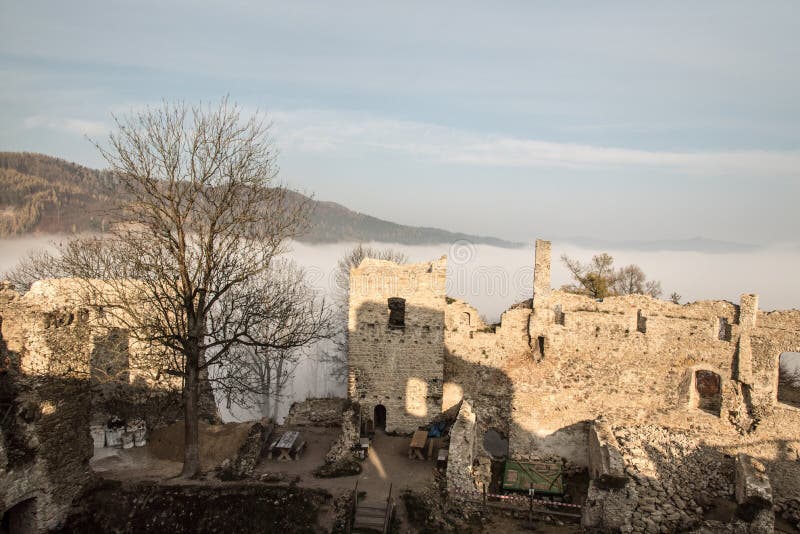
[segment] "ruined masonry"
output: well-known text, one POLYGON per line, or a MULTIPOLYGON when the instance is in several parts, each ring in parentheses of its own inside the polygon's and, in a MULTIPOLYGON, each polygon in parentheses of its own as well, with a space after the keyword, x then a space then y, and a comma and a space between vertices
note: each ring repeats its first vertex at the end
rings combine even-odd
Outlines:
POLYGON ((491 429, 509 438, 509 457, 522 460, 562 460, 568 467, 587 468, 592 479, 584 512, 584 526, 603 530, 629 532, 669 532, 705 522, 704 513, 715 499, 735 500, 746 484, 742 477, 760 465, 771 490, 768 498, 742 498, 736 520, 754 532, 771 528, 753 507, 773 508, 794 523, 800 522, 800 409, 778 401, 779 354, 800 351, 800 310, 765 312, 758 309, 758 295, 742 294, 739 303, 708 301, 679 305, 638 294, 598 300, 551 289, 551 242, 537 240, 532 298, 505 311, 498 326, 485 326, 474 307, 445 295, 446 259, 406 266, 368 258, 350 272, 348 395, 361 406, 361 416, 389 432, 409 433, 445 413, 455 420, 456 438, 451 441, 448 481, 450 492, 474 490, 491 478, 489 453, 482 446, 484 433, 491 429), (735 469, 734 458, 741 464, 751 467, 735 469))
POLYGON ((106 421, 126 404, 140 417, 148 409, 138 398, 163 401, 152 411, 160 418, 180 415, 180 405, 170 403, 180 399, 179 382, 161 380, 157 387, 152 377, 158 372, 147 357, 148 351, 100 307, 82 304, 80 285, 75 279, 38 280, 25 295, 18 294, 9 283, 0 281, 0 510, 2 521, 0 532, 43 532, 57 527, 62 523, 74 501, 92 478, 89 462, 96 446, 103 447, 106 421))

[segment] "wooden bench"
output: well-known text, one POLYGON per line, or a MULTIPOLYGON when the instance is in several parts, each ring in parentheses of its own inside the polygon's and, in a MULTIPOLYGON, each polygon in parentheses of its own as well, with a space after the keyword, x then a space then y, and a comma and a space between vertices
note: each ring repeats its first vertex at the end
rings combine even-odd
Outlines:
POLYGON ((267 452, 267 457, 269 460, 273 459, 273 455, 274 455, 276 451, 275 451, 277 444, 280 439, 280 437, 276 437, 270 444, 268 447, 267 452))
POLYGON ((298 442, 294 446, 292 452, 294 456, 294 460, 296 461, 300 459, 302 454, 306 447, 306 442, 304 439, 300 438, 298 442))

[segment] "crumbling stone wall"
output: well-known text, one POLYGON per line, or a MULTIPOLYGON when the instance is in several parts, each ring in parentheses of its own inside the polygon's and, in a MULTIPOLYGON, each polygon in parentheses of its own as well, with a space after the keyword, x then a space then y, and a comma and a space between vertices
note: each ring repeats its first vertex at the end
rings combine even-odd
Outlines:
POLYGON ((32 499, 30 507, 32 528, 42 530, 55 527, 64 519, 72 501, 90 478, 89 462, 93 449, 88 427, 91 407, 88 378, 88 350, 90 333, 85 312, 76 308, 43 306, 20 297, 7 283, 0 283, 0 361, 4 362, 0 384, 0 418, 3 422, 0 432, 0 512, 4 513, 22 502, 32 499), (73 360, 72 366, 65 365, 66 360, 73 360))
MULTIPOLYGON (((354 271, 356 280, 374 283, 376 279, 402 279, 401 291, 416 298, 415 313, 444 325, 444 335, 430 339, 424 350, 399 342, 398 333, 388 330, 386 298, 395 294, 362 284, 362 293, 351 297, 351 383, 350 396, 370 402, 368 414, 377 402, 393 402, 388 414, 406 407, 403 386, 414 372, 431 383, 440 371, 443 380, 441 411, 454 410, 465 397, 472 401, 478 436, 492 427, 510 438, 510 456, 519 459, 563 459, 576 466, 590 466, 591 422, 602 416, 616 428, 654 425, 704 441, 719 454, 749 453, 765 464, 778 504, 800 498, 800 410, 777 402, 778 359, 781 352, 800 351, 800 311, 760 312, 757 295, 744 293, 738 302, 704 301, 680 305, 642 295, 611 297, 600 301, 550 288, 550 242, 537 241, 532 298, 504 312, 500 324, 488 327, 481 322, 477 311, 466 303, 452 299, 441 300, 442 290, 429 284, 416 293, 404 287, 409 278, 427 270, 426 264, 399 267, 387 262, 371 262, 354 271), (707 403, 698 391, 698 372, 719 384, 719 398, 707 403), (444 359, 442 370, 430 364, 441 352, 444 359)), ((733 464, 722 469, 719 476, 733 479, 733 464)), ((476 461, 487 455, 479 444, 474 451, 476 461)), ((430 398, 425 412, 429 419, 435 414, 430 398)), ((423 419, 408 419, 407 430, 423 419)), ((646 434, 658 443, 658 433, 646 434)))
POLYGON ((638 505, 638 493, 626 474, 626 465, 616 438, 610 425, 605 419, 599 419, 591 424, 589 432, 588 448, 590 483, 582 512, 582 523, 584 527, 613 531, 618 531, 631 525, 632 510, 638 505))
POLYGON ((350 398, 360 403, 365 417, 373 418, 375 407, 382 404, 386 411, 386 430, 407 433, 428 422, 441 411, 443 368, 446 260, 444 258, 434 262, 399 266, 389 261, 366 259, 350 272, 348 356, 349 368, 348 385, 350 398), (403 327, 389 325, 389 299, 404 299, 405 309, 403 327))
POLYGON ((751 523, 749 531, 754 534, 771 534, 774 530, 774 520, 772 490, 766 468, 757 460, 745 454, 741 453, 736 455, 735 464, 735 496, 738 507, 738 515, 751 523))
POLYGON ((284 425, 289 426, 341 426, 342 422, 342 414, 346 400, 341 398, 314 398, 292 404, 284 421, 284 425))
MULTIPOLYGON (((20 296, 9 283, 0 282, 0 419, 2 423, 0 445, 0 512, 5 512, 21 502, 32 499, 33 521, 39 529, 51 528, 62 520, 72 500, 90 478, 89 460, 92 456, 94 443, 90 435, 90 423, 106 423, 113 406, 105 401, 117 391, 130 392, 131 409, 146 411, 146 406, 137 402, 150 402, 157 397, 153 380, 159 371, 148 357, 149 350, 134 341, 98 307, 81 299, 81 287, 75 279, 37 281, 26 294, 20 296)), ((175 380, 159 386, 166 393, 178 391, 175 380)), ((166 412, 164 403, 157 403, 158 415, 163 416, 166 412)), ((180 401, 179 394, 170 398, 180 401)))
POLYGON ((477 442, 477 434, 476 417, 470 401, 465 399, 461 402, 456 420, 451 428, 447 474, 447 489, 456 498, 465 493, 471 493, 476 491, 476 484, 472 472, 477 442))
MULTIPOLYGON (((586 440, 589 422, 602 414, 616 422, 642 422, 655 417, 686 416, 703 420, 711 415, 701 409, 696 386, 697 371, 709 371, 720 378, 721 391, 718 418, 740 432, 748 432, 777 410, 785 412, 790 409, 776 403, 777 363, 780 352, 797 350, 800 337, 800 312, 759 313, 757 295, 743 294, 738 305, 722 301, 703 301, 682 306, 641 295, 608 298, 601 301, 549 289, 549 243, 537 241, 536 272, 547 278, 534 282, 535 296, 531 306, 518 306, 506 311, 494 333, 476 328, 446 331, 445 395, 443 409, 456 404, 463 394, 474 399, 479 422, 510 430, 512 456, 523 458, 564 457, 576 464, 587 465, 586 440)), ((454 323, 463 306, 459 305, 447 323, 454 323)))
POLYGON ((626 532, 647 533, 692 531, 729 532, 772 532, 773 513, 770 484, 764 465, 747 455, 738 454, 733 457, 715 444, 709 443, 689 430, 680 430, 654 425, 641 425, 614 427, 602 419, 593 423, 590 432, 590 473, 592 478, 583 511, 583 526, 604 532, 626 532), (622 472, 617 460, 607 461, 613 458, 621 460, 622 472), (593 441, 600 447, 592 447, 593 441))
POLYGON ((340 461, 353 458, 354 448, 358 446, 360 435, 360 413, 361 409, 357 403, 344 406, 340 416, 342 430, 338 437, 332 444, 325 458, 325 464, 333 464, 340 461))

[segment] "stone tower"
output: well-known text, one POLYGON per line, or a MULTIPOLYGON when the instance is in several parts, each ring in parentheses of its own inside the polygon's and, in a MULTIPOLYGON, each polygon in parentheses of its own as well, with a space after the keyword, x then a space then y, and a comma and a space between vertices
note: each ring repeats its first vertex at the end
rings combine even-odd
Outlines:
POLYGON ((351 399, 361 404, 362 417, 373 419, 377 428, 383 428, 387 431, 410 432, 431 420, 441 409, 443 374, 445 309, 446 261, 444 257, 439 260, 427 263, 400 265, 384 260, 366 259, 350 272, 348 360, 348 393, 351 399))
POLYGON ((551 242, 545 240, 537 239, 535 243, 534 287, 533 290, 534 306, 536 306, 538 300, 540 304, 544 300, 548 299, 551 293, 551 242))

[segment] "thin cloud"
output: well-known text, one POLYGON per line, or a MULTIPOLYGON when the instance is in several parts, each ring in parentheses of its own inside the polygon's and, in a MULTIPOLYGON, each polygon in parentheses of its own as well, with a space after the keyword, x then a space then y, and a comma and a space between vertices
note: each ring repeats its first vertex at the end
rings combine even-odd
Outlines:
POLYGON ((97 136, 108 132, 108 127, 102 122, 79 119, 74 118, 52 117, 41 115, 36 115, 25 118, 23 124, 26 129, 34 129, 43 128, 83 135, 97 136))
POLYGON ((324 111, 307 110, 303 111, 284 111, 272 113, 283 148, 300 152, 331 152, 339 150, 374 150, 409 155, 441 163, 501 167, 567 168, 593 170, 623 169, 627 168, 666 169, 696 174, 771 174, 797 176, 800 172, 800 151, 749 150, 711 151, 657 151, 567 143, 478 133, 425 123, 402 121, 324 111))

